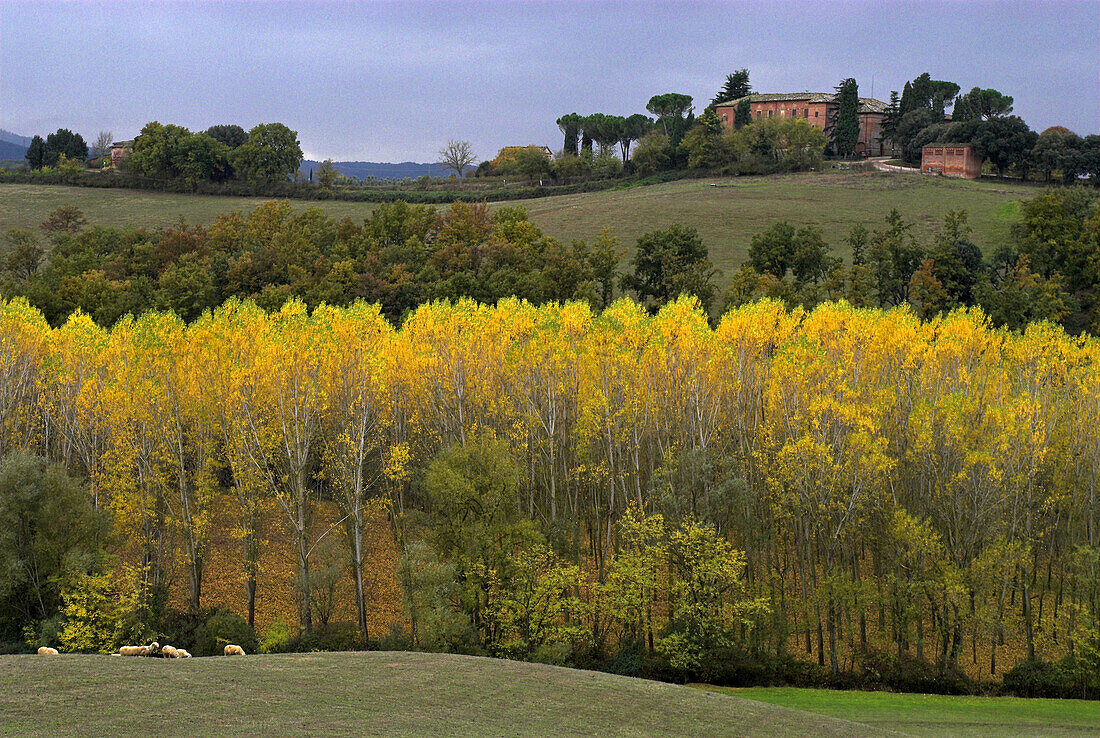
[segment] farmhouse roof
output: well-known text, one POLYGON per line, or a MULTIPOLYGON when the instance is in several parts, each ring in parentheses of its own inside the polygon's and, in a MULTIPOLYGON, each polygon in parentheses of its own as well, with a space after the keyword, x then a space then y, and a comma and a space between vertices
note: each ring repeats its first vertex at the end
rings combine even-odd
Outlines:
POLYGON ((111 148, 128 148, 133 146, 135 140, 125 140, 123 141, 116 141, 111 144, 111 148))
MULTIPOLYGON (((787 102, 830 103, 834 97, 834 93, 814 92, 803 92, 799 93, 754 93, 745 97, 719 104, 714 107, 732 107, 738 105, 744 100, 751 102, 787 102)), ((860 104, 859 113, 884 113, 888 105, 882 101, 872 98, 859 98, 860 104)))
POLYGON ((934 142, 923 145, 925 148, 930 147, 951 147, 955 148, 972 147, 972 143, 963 143, 941 142, 934 142))

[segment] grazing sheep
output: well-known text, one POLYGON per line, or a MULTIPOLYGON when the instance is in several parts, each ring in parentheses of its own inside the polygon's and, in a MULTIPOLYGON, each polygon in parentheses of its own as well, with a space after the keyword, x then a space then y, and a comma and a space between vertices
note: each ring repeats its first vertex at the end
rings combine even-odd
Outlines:
POLYGON ((241 646, 232 644, 227 644, 224 649, 224 656, 245 655, 245 652, 241 646))
POLYGON ((142 649, 140 655, 144 657, 152 656, 159 648, 160 646, 158 642, 155 641, 150 644, 142 649))
POLYGON ((192 658, 192 656, 187 650, 183 649, 174 649, 175 653, 175 658, 192 658))
POLYGON ((121 646, 118 653, 122 656, 134 656, 134 657, 143 655, 144 649, 147 647, 141 646, 121 646))
POLYGON ((161 648, 160 653, 161 657, 166 658, 175 658, 178 650, 170 645, 165 645, 161 648))
POLYGON ((43 646, 38 648, 37 653, 39 655, 59 655, 58 650, 50 647, 43 646))

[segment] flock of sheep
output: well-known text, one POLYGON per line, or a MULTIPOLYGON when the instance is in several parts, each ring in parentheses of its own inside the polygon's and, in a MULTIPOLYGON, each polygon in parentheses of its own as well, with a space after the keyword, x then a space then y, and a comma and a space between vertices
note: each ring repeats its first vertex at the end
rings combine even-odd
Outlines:
MULTIPOLYGON (((111 655, 118 656, 149 657, 155 655, 159 649, 159 655, 164 658, 192 658, 191 654, 184 649, 177 649, 170 645, 161 646, 155 641, 145 646, 122 646, 117 653, 111 655)), ((241 645, 229 644, 224 647, 224 656, 246 655, 241 645)), ((38 655, 59 655, 58 649, 43 646, 38 649, 38 655)))

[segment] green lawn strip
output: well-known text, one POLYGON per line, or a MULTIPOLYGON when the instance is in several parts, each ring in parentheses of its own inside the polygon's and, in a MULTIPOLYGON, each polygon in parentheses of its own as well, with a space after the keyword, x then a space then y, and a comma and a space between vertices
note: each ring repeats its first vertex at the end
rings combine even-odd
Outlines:
POLYGON ((839 736, 882 735, 879 729, 765 703, 651 681, 541 665, 453 655, 375 652, 276 655, 175 660, 74 655, 0 657, 0 735, 223 735, 530 735, 839 736))
POLYGON ((1100 702, 1076 700, 956 696, 787 688, 753 688, 739 689, 692 685, 723 694, 752 699, 920 736, 985 736, 1100 735, 1100 702))

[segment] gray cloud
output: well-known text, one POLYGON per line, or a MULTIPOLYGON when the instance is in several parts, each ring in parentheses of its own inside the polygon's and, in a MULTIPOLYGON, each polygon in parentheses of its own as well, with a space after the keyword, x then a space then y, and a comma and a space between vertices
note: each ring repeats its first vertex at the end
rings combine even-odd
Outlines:
POLYGON ((149 120, 171 121, 196 129, 229 121, 246 126, 279 119, 299 131, 304 150, 313 158, 430 161, 448 138, 471 139, 480 157, 491 158, 499 147, 520 142, 561 146, 554 120, 564 112, 640 113, 651 95, 669 90, 692 94, 701 109, 733 68, 749 67, 755 89, 766 91, 829 90, 843 77, 856 76, 863 94, 883 98, 922 71, 970 86, 994 87, 1016 97, 1016 111, 1037 130, 1059 123, 1084 134, 1100 131, 1100 2, 970 2, 948 3, 844 2, 807 3, 602 2, 164 3, 0 3, 0 127, 30 135, 68 126, 90 138, 103 128, 128 138, 149 120))

